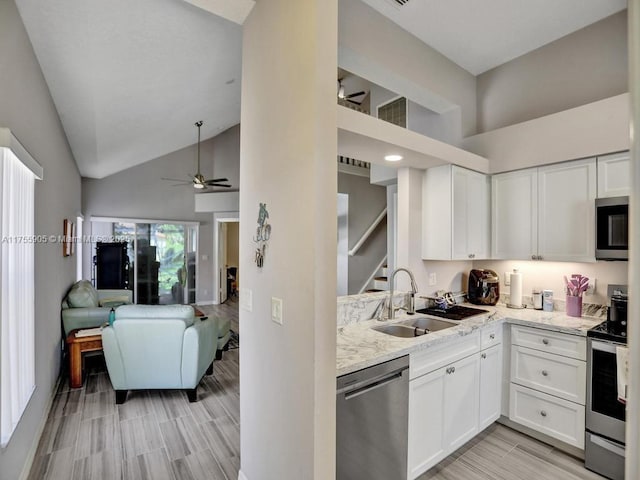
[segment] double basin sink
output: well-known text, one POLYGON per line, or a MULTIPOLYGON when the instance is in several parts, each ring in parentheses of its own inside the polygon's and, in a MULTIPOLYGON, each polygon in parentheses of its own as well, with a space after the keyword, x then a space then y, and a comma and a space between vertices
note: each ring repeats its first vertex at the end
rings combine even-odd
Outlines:
POLYGON ((373 330, 397 337, 410 338, 423 335, 445 329, 458 325, 459 322, 429 318, 420 318, 416 319, 409 319, 397 323, 372 327, 373 330))

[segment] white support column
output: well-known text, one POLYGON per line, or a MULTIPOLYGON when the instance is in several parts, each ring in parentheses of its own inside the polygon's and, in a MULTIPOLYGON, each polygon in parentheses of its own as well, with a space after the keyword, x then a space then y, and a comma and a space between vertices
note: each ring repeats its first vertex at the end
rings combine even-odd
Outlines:
POLYGON ((628 5, 629 82, 631 102, 631 129, 632 189, 630 199, 630 224, 629 237, 630 241, 629 274, 629 315, 632 320, 629 326, 628 344, 630 351, 630 374, 629 385, 630 389, 628 397, 626 431, 626 470, 625 479, 636 479, 640 478, 640 413, 640 323, 636 321, 640 318, 640 159, 640 0, 629 0, 628 5))
POLYGON ((243 25, 243 56, 242 69, 239 266, 241 280, 239 318, 243 345, 240 351, 241 477, 248 480, 332 480, 335 476, 335 464, 337 224, 337 127, 336 114, 337 24, 337 0, 259 0, 243 25), (260 204, 266 204, 270 233, 261 267, 254 262, 260 204), (280 321, 272 319, 272 304, 279 313, 280 321))

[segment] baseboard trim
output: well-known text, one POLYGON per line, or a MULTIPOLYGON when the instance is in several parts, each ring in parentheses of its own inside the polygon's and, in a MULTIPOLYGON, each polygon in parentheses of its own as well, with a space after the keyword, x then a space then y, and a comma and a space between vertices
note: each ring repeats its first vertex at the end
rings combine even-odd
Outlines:
POLYGON ((238 480, 248 480, 248 479, 244 473, 243 474, 242 470, 239 470, 238 476, 238 480))
POLYGON ((198 305, 215 305, 218 303, 213 300, 208 300, 206 301, 199 301, 195 304, 198 305))
POLYGON ((43 416, 41 420, 24 463, 23 468, 19 477, 19 480, 26 480, 29 476, 35 457, 40 440, 50 414, 54 399, 58 390, 61 381, 62 375, 59 375, 50 396, 43 416))

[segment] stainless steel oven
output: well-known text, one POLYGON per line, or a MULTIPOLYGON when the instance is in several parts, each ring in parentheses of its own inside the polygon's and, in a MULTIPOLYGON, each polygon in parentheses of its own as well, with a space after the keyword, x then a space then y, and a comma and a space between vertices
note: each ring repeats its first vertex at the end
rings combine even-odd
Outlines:
POLYGON ((616 347, 620 345, 625 346, 626 342, 602 338, 587 338, 587 393, 586 416, 585 467, 614 480, 624 480, 625 446, 625 405, 618 401, 616 347))

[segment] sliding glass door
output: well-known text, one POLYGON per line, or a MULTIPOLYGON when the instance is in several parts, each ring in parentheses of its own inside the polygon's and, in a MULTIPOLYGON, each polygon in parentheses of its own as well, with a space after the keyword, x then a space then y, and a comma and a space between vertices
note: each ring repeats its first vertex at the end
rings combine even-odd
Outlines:
POLYGON ((197 237, 198 225, 168 222, 123 221, 107 222, 109 226, 100 221, 97 230, 104 232, 111 229, 113 242, 126 242, 129 265, 128 288, 133 290, 135 302, 139 304, 176 304, 195 303, 196 281, 197 237))

